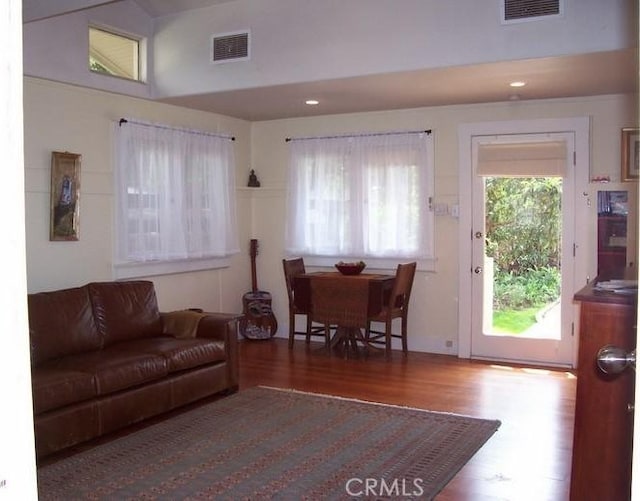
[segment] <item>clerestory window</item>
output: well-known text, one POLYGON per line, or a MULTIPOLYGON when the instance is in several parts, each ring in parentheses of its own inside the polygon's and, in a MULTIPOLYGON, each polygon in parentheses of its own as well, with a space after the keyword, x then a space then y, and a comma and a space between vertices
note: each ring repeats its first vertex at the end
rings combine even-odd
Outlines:
POLYGON ((115 76, 132 80, 141 81, 141 40, 95 27, 89 27, 89 69, 94 72, 115 76))

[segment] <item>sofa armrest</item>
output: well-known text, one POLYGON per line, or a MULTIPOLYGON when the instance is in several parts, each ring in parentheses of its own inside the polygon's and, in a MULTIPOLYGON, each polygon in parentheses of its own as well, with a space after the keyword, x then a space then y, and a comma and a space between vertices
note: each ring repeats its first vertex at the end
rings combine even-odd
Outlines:
POLYGON ((235 391, 238 387, 239 383, 239 366, 238 343, 238 321, 243 316, 239 314, 219 313, 205 313, 198 324, 197 337, 213 338, 224 341, 227 363, 227 373, 229 380, 230 388, 235 391))

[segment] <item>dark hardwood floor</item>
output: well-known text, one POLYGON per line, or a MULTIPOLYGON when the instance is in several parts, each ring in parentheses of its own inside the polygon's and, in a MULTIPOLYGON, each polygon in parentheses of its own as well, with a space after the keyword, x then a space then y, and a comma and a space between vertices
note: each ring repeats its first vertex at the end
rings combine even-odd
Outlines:
POLYGON ((240 346, 240 389, 256 385, 280 387, 341 396, 500 420, 503 424, 496 433, 445 488, 438 497, 439 501, 533 500, 538 501, 557 501, 569 499, 569 493, 576 379, 572 373, 560 370, 463 360, 450 356, 410 353, 406 357, 395 351, 390 361, 381 353, 374 353, 368 357, 348 358, 326 353, 317 343, 310 348, 302 341, 297 341, 290 352, 284 339, 273 339, 266 341, 241 341, 240 346))

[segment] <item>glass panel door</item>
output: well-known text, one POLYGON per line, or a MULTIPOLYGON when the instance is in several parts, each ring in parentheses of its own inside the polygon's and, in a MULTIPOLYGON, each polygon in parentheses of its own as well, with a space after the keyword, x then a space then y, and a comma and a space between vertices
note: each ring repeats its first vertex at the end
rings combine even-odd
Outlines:
POLYGON ((491 154, 501 162, 497 174, 486 168, 480 176, 476 167, 473 181, 472 280, 472 315, 471 356, 475 358, 531 362, 547 365, 572 365, 573 286, 574 198, 574 175, 568 153, 561 166, 555 158, 553 168, 534 162, 529 154, 537 148, 526 147, 527 162, 519 162, 516 144, 565 141, 567 152, 573 152, 573 135, 568 133, 485 138, 475 137, 475 150, 482 141, 499 142, 503 140, 511 146, 508 157, 491 154))

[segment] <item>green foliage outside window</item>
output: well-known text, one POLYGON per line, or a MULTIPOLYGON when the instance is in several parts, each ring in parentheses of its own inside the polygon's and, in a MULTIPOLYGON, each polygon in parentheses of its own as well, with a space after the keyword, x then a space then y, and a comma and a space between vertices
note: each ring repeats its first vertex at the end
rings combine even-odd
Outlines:
POLYGON ((494 259, 494 307, 499 310, 542 306, 560 297, 562 212, 561 208, 562 178, 510 178, 496 177, 486 179, 486 254, 494 259))
POLYGON ((95 60, 94 59, 90 59, 90 69, 91 71, 95 71, 107 74, 114 74, 101 64, 95 60))

